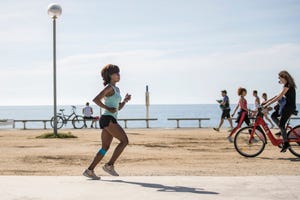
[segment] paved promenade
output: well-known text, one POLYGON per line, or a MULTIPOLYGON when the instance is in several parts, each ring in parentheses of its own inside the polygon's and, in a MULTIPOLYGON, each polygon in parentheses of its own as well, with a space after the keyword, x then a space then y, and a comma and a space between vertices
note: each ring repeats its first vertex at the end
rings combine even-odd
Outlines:
POLYGON ((1 200, 85 200, 96 199, 111 200, 115 199, 126 200, 139 200, 143 199, 148 200, 190 200, 199 199, 203 200, 218 199, 235 199, 240 200, 249 199, 265 200, 270 199, 274 200, 278 199, 289 200, 300 199, 300 176, 266 176, 230 177, 167 176, 142 176, 120 177, 102 177, 102 180, 97 181, 93 181, 81 176, 0 176, 0 194, 1 200))

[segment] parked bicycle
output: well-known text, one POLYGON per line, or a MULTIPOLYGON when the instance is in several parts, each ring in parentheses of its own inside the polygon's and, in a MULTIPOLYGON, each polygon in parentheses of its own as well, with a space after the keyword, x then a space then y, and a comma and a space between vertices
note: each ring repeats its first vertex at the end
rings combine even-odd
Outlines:
MULTIPOLYGON (((235 136, 234 143, 235 148, 240 155, 247 157, 255 157, 262 153, 267 143, 267 137, 271 140, 272 145, 280 147, 283 143, 283 138, 275 138, 271 131, 266 123, 263 118, 262 108, 259 108, 255 121, 253 126, 244 127, 237 132, 235 136)), ((300 125, 294 126, 296 127, 286 126, 289 130, 287 134, 288 138, 288 142, 289 142, 291 146, 289 150, 294 156, 300 157, 300 125)), ((298 115, 295 112, 294 115, 298 115)))
MULTIPOLYGON (((72 121, 72 124, 75 129, 82 129, 84 126, 84 120, 83 116, 77 115, 76 112, 76 107, 74 106, 72 106, 72 113, 69 115, 64 114, 64 110, 66 109, 59 109, 60 113, 57 114, 57 128, 59 129, 63 127, 63 125, 66 125, 68 121, 72 121)), ((50 123, 53 129, 54 125, 54 115, 51 119, 50 123)))

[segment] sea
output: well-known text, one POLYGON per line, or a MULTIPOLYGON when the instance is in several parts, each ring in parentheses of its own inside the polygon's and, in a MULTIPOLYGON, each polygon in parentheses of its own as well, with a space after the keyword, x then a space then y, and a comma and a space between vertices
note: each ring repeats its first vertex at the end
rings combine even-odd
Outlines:
MULTIPOLYGON (((202 127, 214 127, 218 126, 220 118, 222 112, 218 104, 182 104, 180 105, 150 105, 149 110, 149 117, 159 119, 156 121, 150 121, 150 128, 176 128, 176 121, 171 121, 167 118, 210 118, 210 121, 202 121, 202 127)), ((50 106, 0 106, 0 119, 28 120, 31 119, 50 119, 53 115, 53 106, 49 105, 50 106)), ((146 118, 146 105, 129 105, 119 112, 119 118, 146 118)), ((127 121, 128 128, 145 128, 145 121, 127 121)), ((198 121, 180 121, 180 127, 198 127, 198 121)), ((26 125, 27 128, 43 128, 43 122, 28 122, 26 125)), ((71 105, 64 105, 62 106, 58 106, 58 109, 65 109, 64 113, 69 115, 72 111, 71 105)), ((104 111, 96 106, 92 106, 94 111, 94 116, 100 116, 100 113, 104 111)), ((82 110, 85 105, 76 105, 76 114, 82 115, 82 110)), ((292 125, 300 124, 300 120, 291 120, 292 125)), ((23 128, 23 123, 16 123, 16 128, 23 128)), ((70 122, 63 128, 72 128, 71 122, 70 122)), ((228 121, 225 121, 223 127, 229 127, 228 121)), ((10 126, 0 126, 0 129, 6 128, 10 126)), ((231 110, 235 109, 235 105, 231 105, 231 110)), ((124 122, 120 121, 120 125, 124 126, 124 122)), ((298 111, 300 108, 300 104, 297 104, 298 111)), ((50 128, 50 124, 47 124, 47 128, 50 128)), ((253 108, 253 105, 249 105, 250 108, 253 108)))

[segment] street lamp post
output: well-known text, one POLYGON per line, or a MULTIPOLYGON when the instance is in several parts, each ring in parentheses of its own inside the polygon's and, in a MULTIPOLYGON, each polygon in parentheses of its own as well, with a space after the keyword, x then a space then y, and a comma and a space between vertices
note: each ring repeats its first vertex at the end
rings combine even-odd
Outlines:
POLYGON ((62 11, 62 10, 61 6, 55 3, 54 4, 50 4, 48 7, 48 15, 52 18, 53 22, 53 89, 54 107, 54 122, 53 127, 54 135, 58 136, 57 135, 57 105, 56 86, 56 19, 61 15, 62 11))

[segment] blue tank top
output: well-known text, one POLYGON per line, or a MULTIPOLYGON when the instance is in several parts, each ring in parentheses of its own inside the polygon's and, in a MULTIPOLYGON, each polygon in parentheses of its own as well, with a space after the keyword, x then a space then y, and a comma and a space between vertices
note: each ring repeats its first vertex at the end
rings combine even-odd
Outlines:
POLYGON ((114 90, 114 94, 111 96, 103 98, 105 99, 105 103, 104 104, 109 107, 114 108, 116 108, 117 111, 114 113, 112 113, 107 110, 106 109, 103 115, 106 115, 113 116, 116 120, 117 118, 119 108, 119 104, 121 101, 121 97, 120 92, 118 88, 110 84, 110 85, 113 89, 114 90))

